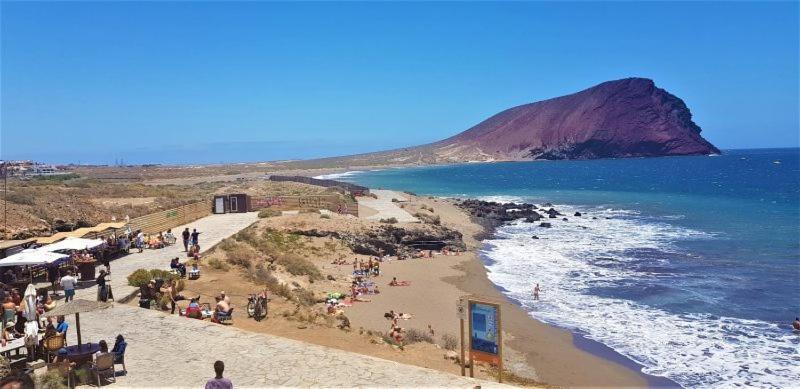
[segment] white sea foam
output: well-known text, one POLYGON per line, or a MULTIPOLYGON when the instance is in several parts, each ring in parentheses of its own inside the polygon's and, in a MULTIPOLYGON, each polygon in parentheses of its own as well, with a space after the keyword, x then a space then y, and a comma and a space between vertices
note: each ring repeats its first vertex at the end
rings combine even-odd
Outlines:
POLYGON ((364 173, 364 171, 360 171, 356 170, 358 171, 350 171, 338 173, 334 173, 315 176, 312 178, 319 179, 328 179, 332 180, 339 179, 347 177, 350 177, 359 174, 364 173))
MULTIPOLYGON (((494 195, 492 196, 481 196, 477 198, 480 200, 489 202, 508 203, 521 204, 525 202, 524 198, 517 196, 512 196, 494 195)), ((467 197, 469 196, 464 196, 467 197)))
POLYGON ((679 251, 672 243, 680 239, 712 239, 713 235, 639 217, 635 211, 595 208, 587 209, 560 205, 554 207, 566 214, 569 221, 548 218, 554 228, 544 228, 528 223, 515 223, 498 229, 498 239, 488 240, 484 253, 488 260, 489 277, 536 318, 585 333, 587 337, 603 343, 644 366, 645 373, 669 378, 684 386, 699 387, 792 387, 800 383, 800 336, 763 321, 695 314, 676 314, 627 300, 591 295, 588 288, 618 285, 623 281, 636 285, 650 277, 679 277, 669 274, 634 270, 624 264, 639 260, 630 253, 632 249, 651 249, 665 254, 679 251), (542 290, 539 302, 532 301, 532 284, 538 282, 542 290), (583 217, 570 216, 576 211, 584 213, 583 217), (535 234, 538 240, 530 238, 535 234))

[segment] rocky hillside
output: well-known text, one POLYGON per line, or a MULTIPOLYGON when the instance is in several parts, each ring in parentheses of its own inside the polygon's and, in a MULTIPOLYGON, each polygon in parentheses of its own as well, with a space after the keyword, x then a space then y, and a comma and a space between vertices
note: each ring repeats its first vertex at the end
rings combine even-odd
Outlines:
POLYGON ((681 99, 656 86, 652 80, 643 78, 628 78, 603 83, 573 94, 514 107, 501 112, 454 136, 432 144, 382 152, 302 162, 309 165, 322 164, 329 166, 368 166, 382 164, 421 164, 478 161, 557 159, 580 159, 712 154, 720 151, 700 135, 701 128, 693 122, 691 112, 681 99))

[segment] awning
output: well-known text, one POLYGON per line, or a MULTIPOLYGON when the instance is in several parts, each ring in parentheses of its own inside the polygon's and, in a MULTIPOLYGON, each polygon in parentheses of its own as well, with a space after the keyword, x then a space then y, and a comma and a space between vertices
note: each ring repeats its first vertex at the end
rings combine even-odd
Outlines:
POLYGON ((110 223, 101 223, 93 227, 86 227, 67 232, 60 232, 48 237, 42 237, 36 238, 37 243, 42 244, 50 244, 69 237, 85 237, 86 235, 104 232, 107 230, 113 230, 121 228, 127 223, 123 222, 112 222, 110 223))
POLYGON ((90 239, 71 237, 68 238, 56 243, 45 246, 37 250, 42 250, 50 252, 65 250, 77 250, 92 249, 105 243, 102 239, 90 239))
POLYGON ((69 257, 67 254, 54 253, 39 249, 37 250, 33 250, 21 252, 2 259, 0 259, 0 267, 33 265, 43 265, 50 264, 69 257))
POLYGON ((18 240, 0 240, 0 250, 2 250, 19 246, 32 242, 33 242, 37 239, 31 238, 30 239, 18 240))

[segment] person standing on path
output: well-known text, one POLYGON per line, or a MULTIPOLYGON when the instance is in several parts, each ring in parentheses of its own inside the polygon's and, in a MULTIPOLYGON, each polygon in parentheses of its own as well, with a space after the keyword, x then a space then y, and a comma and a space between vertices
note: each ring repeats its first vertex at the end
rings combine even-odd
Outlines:
POLYGON ((193 231, 191 234, 191 242, 193 246, 199 246, 199 235, 200 233, 195 229, 193 229, 193 231))
POLYGON ((75 293, 75 289, 76 279, 72 275, 72 271, 68 271, 66 276, 63 276, 61 279, 60 284, 65 293, 65 303, 73 300, 75 293))
POLYGON ((224 367, 224 363, 218 360, 214 363, 215 377, 207 381, 204 389, 232 389, 233 387, 232 382, 228 379, 223 377, 224 367))
POLYGON ((188 227, 182 232, 183 244, 185 249, 183 250, 187 252, 188 252, 188 248, 190 236, 190 232, 188 227))

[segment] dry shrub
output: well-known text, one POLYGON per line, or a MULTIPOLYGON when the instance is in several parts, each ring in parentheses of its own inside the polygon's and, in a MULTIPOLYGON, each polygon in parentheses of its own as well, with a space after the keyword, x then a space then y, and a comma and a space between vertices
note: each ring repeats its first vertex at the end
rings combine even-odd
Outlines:
POLYGON ((268 208, 261 210, 258 214, 259 219, 260 218, 266 218, 278 216, 282 215, 282 212, 280 211, 269 208, 268 208))
POLYGON ((307 275, 311 281, 318 280, 323 278, 320 270, 314 263, 309 260, 294 254, 288 254, 278 258, 277 262, 285 268, 287 272, 293 275, 307 275))
POLYGON ((424 331, 412 328, 408 328, 410 329, 406 329, 404 336, 404 343, 407 344, 419 343, 420 342, 434 343, 434 341, 430 334, 426 331, 424 331))
POLYGON ((391 217, 387 219, 380 219, 380 223, 393 224, 399 223, 398 222, 398 221, 395 217, 391 217))
POLYGON ((6 195, 6 200, 9 202, 22 205, 28 205, 32 206, 35 205, 34 197, 26 195, 22 193, 12 192, 8 192, 6 195))
POLYGON ((210 266, 215 269, 225 271, 229 271, 230 267, 226 262, 222 261, 215 257, 213 257, 208 260, 209 267, 210 266))
POLYGON ((458 346, 458 341, 455 336, 451 335, 452 334, 444 333, 441 338, 443 344, 443 348, 447 350, 455 350, 458 346))
POLYGON ((236 246, 233 250, 226 252, 227 261, 231 264, 248 268, 256 261, 258 257, 258 253, 252 247, 248 245, 241 244, 236 246))
POLYGON ((441 220, 439 215, 431 215, 419 212, 418 212, 413 215, 422 221, 427 224, 439 225, 441 224, 441 220))
POLYGON ((302 288, 297 289, 293 292, 297 302, 302 305, 307 306, 314 305, 317 301, 315 295, 312 291, 302 288))

